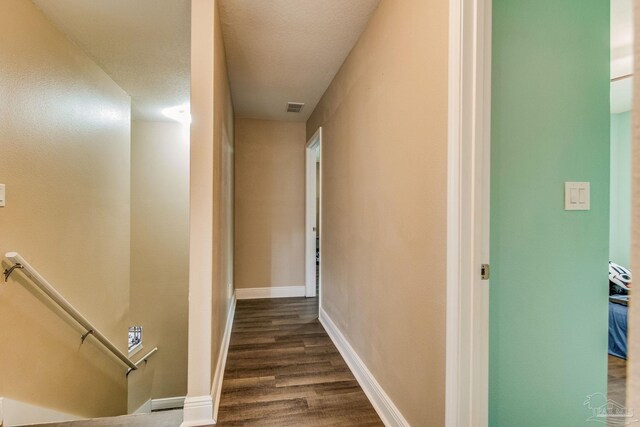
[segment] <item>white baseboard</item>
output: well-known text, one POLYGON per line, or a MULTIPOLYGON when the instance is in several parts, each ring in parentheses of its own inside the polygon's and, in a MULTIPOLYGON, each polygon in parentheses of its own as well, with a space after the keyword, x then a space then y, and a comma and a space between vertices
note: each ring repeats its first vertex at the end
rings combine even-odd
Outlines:
POLYGON ((13 426, 57 422, 72 421, 82 419, 81 417, 55 410, 34 405, 6 398, 0 398, 0 426, 7 427, 13 426))
POLYGON ((162 410, 183 408, 185 403, 185 396, 181 396, 177 397, 167 398, 152 399, 150 405, 151 411, 155 411, 162 410))
POLYGON ((236 296, 234 293, 230 306, 226 324, 222 340, 214 377, 212 389, 213 405, 214 403, 213 412, 213 417, 216 422, 217 418, 225 369, 228 352, 234 317, 236 304, 236 296))
POLYGON ((306 297, 306 290, 305 286, 286 286, 282 287, 273 287, 251 288, 236 288, 236 297, 238 300, 255 299, 278 298, 301 297, 306 297))
POLYGON ((383 422, 388 427, 409 427, 409 424, 366 366, 341 332, 324 310, 320 307, 319 319, 321 323, 344 359, 383 422))
POLYGON ((237 297, 234 293, 231 300, 225 328, 217 361, 211 393, 209 396, 187 397, 184 402, 184 420, 180 427, 192 427, 216 424, 216 420, 218 411, 225 368, 235 311, 237 297))
POLYGON ((186 397, 184 405, 183 421, 180 427, 193 427, 206 426, 215 424, 213 417, 213 401, 211 395, 205 395, 207 396, 186 397))

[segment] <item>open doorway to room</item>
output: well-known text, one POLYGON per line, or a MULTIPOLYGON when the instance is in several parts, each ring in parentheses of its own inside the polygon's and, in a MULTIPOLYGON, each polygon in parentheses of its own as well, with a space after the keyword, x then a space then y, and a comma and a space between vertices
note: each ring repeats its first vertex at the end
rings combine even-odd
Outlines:
POLYGON ((306 149, 306 185, 305 240, 305 274, 306 280, 305 285, 307 297, 320 297, 321 251, 321 161, 322 129, 320 128, 308 142, 306 149))
POLYGON ((627 337, 629 288, 631 279, 630 263, 631 211, 631 118, 633 81, 633 41, 632 2, 628 0, 611 0, 611 79, 610 94, 611 98, 610 179, 609 270, 608 365, 608 380, 607 389, 608 399, 623 405, 626 399, 627 337))
MULTIPOLYGON (((621 358, 607 356, 606 334, 611 355, 611 310, 626 306, 609 302, 608 260, 628 268, 629 228, 619 215, 630 216, 630 176, 623 178, 630 170, 630 152, 623 153, 630 144, 630 81, 632 70, 632 2, 623 0, 612 0, 611 4, 589 0, 549 4, 491 2, 491 23, 490 236, 491 265, 489 311, 488 426, 581 425, 586 421, 606 422, 607 410, 625 405, 624 386, 626 369, 621 358), (616 111, 613 87, 627 81, 628 107, 616 111), (615 255, 619 243, 628 255, 615 255)), ((618 333, 626 337, 626 318, 618 333)))

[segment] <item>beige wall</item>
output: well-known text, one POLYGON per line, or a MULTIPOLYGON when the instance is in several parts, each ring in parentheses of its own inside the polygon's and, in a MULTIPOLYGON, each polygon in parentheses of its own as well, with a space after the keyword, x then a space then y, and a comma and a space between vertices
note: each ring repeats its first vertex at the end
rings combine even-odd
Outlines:
POLYGON ((233 293, 233 240, 233 149, 234 144, 233 111, 217 3, 209 0, 192 0, 191 111, 193 120, 191 129, 190 208, 189 324, 188 379, 188 397, 185 408, 185 421, 194 422, 206 421, 209 425, 212 420, 212 409, 201 404, 200 398, 211 396, 216 364, 233 293))
MULTIPOLYGON (((128 96, 95 64, 51 25, 29 0, 3 0, 0 4, 0 183, 7 184, 7 206, 0 209, 0 253, 17 250, 76 307, 122 350, 126 351, 129 302, 130 101, 128 96)), ((80 346, 80 330, 51 307, 47 299, 39 296, 31 282, 16 272, 7 284, 0 284, 0 396, 83 416, 99 416, 125 413, 127 408, 126 367, 108 354, 91 338, 80 346)))
POLYGON ((285 286, 304 286, 305 180, 305 124, 301 123, 244 119, 236 119, 235 191, 235 254, 234 271, 236 288, 251 288, 285 286))
MULTIPOLYGON (((640 118, 638 114, 632 113, 633 128, 632 133, 632 206, 631 269, 637 278, 640 273, 640 118)), ((640 366, 637 362, 640 358, 640 328, 632 327, 640 323, 640 304, 632 303, 629 309, 629 325, 633 325, 629 329, 628 345, 629 349, 629 360, 635 363, 628 363, 627 397, 627 407, 637 412, 640 407, 640 366)), ((640 58, 640 26, 635 24, 634 49, 635 58, 640 58)), ((633 104, 633 111, 640 111, 640 85, 634 85, 633 104)), ((634 2, 634 18, 636 23, 640 22, 640 5, 634 2)), ((634 67, 636 76, 640 74, 640 61, 636 60, 634 67)))
MULTIPOLYGON (((190 231, 189 294, 188 378, 188 399, 194 399, 209 395, 211 388, 212 297, 213 231, 213 90, 213 64, 214 60, 213 25, 215 5, 209 0, 192 0, 191 11, 191 110, 192 122, 190 132, 190 231)), ((190 411, 187 400, 185 407, 184 420, 198 421, 203 415, 198 411, 190 411)))
POLYGON ((322 177, 323 204, 322 221, 322 305, 408 421, 415 426, 444 425, 445 369, 446 219, 448 2, 441 0, 383 0, 363 34, 307 123, 307 137, 312 136, 319 126, 323 127, 322 177))
MULTIPOLYGON (((214 365, 217 361, 224 330, 227 322, 227 318, 233 291, 233 252, 234 220, 233 216, 234 168, 234 114, 228 75, 225 50, 217 0, 214 11, 214 113, 213 142, 214 155, 213 198, 214 203, 213 212, 213 242, 214 248, 213 271, 212 326, 213 335, 212 346, 212 361, 214 365)), ((212 382, 215 372, 215 366, 212 368, 212 382)))
POLYGON ((132 358, 136 360, 157 345, 160 350, 139 370, 129 375, 129 412, 135 410, 151 398, 156 399, 186 395, 187 378, 188 276, 189 254, 189 128, 179 123, 134 121, 132 125, 131 170, 131 288, 130 312, 131 324, 143 326, 143 350, 132 358))

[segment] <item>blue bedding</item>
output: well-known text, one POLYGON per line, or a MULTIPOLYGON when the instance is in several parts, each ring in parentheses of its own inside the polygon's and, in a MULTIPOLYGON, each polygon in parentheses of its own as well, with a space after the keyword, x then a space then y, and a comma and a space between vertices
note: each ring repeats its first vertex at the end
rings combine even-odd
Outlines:
POLYGON ((627 327, 628 307, 624 305, 609 302, 609 324, 608 347, 609 354, 621 358, 626 359, 627 353, 627 327))

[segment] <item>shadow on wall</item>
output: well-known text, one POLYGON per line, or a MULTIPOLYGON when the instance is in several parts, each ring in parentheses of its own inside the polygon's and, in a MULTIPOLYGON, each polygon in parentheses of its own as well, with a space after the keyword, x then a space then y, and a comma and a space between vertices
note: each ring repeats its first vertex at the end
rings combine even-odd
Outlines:
POLYGON ((134 121, 132 125, 131 190, 131 283, 130 302, 131 324, 143 326, 143 349, 137 354, 139 358, 157 345, 159 349, 140 370, 129 374, 128 412, 134 412, 150 399, 166 398, 186 395, 187 385, 189 245, 189 128, 179 123, 134 121))

